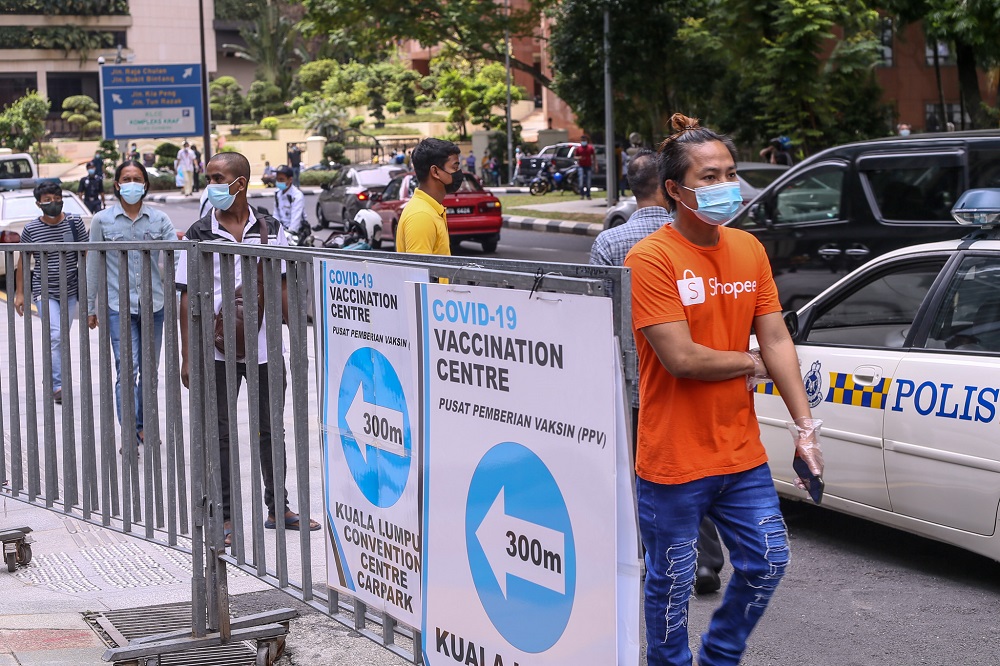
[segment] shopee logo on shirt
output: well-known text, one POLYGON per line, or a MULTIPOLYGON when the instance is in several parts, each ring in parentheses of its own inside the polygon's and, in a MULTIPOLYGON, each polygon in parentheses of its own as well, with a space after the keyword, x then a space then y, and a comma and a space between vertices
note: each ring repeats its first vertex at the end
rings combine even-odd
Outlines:
MULTIPOLYGON (((690 269, 686 269, 683 274, 683 279, 677 281, 678 290, 682 304, 686 306, 704 303, 706 299, 706 291, 704 279, 698 276, 690 269)), ((723 282, 713 276, 708 282, 708 289, 711 296, 731 296, 737 300, 740 294, 757 292, 757 281, 745 281, 723 282)))
POLYGON ((704 303, 706 296, 705 286, 703 278, 696 276, 692 270, 688 269, 683 272, 683 279, 677 281, 678 289, 682 303, 684 306, 704 303), (691 277, 688 277, 689 272, 691 277))

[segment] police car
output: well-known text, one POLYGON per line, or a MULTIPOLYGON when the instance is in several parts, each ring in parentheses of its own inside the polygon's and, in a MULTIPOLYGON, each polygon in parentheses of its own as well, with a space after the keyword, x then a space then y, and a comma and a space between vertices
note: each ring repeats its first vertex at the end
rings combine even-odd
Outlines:
MULTIPOLYGON (((825 506, 974 551, 1000 561, 998 510, 1000 506, 1000 190, 969 190, 957 202, 952 213, 959 223, 981 227, 964 239, 908 247, 879 257, 847 276, 785 319, 797 347, 803 378, 814 417, 823 419, 821 438, 825 461, 825 506)), ((756 387, 756 409, 779 495, 805 500, 806 494, 793 486, 792 453, 787 412, 773 383, 756 387)))

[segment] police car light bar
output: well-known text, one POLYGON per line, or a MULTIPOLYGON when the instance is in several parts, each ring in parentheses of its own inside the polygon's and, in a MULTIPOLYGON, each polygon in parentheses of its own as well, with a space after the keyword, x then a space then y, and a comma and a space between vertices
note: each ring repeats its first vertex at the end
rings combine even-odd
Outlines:
POLYGON ((962 194, 953 207, 951 212, 954 219, 958 224, 983 228, 992 228, 1000 225, 1000 187, 990 189, 977 189, 969 190, 962 194))

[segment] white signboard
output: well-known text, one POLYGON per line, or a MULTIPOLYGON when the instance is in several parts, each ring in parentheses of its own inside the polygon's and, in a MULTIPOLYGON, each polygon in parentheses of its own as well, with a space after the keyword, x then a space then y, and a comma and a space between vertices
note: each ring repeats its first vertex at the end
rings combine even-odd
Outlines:
POLYGON ((427 281, 427 270, 369 263, 316 258, 315 269, 317 327, 320 364, 319 390, 324 452, 325 513, 328 530, 327 550, 328 586, 345 591, 407 625, 419 627, 422 568, 418 481, 417 422, 419 411, 411 370, 413 340, 405 291, 411 288, 407 281, 427 281))
POLYGON ((137 137, 150 135, 169 136, 177 136, 192 135, 196 133, 196 119, 197 109, 193 107, 181 107, 177 108, 129 109, 113 109, 112 114, 115 130, 124 136, 137 137))
POLYGON ((426 412, 424 420, 424 660, 432 666, 458 663, 491 666, 586 664, 590 666, 617 665, 616 428, 612 307, 610 299, 453 285, 425 284, 414 286, 413 305, 419 330, 420 381, 426 412))

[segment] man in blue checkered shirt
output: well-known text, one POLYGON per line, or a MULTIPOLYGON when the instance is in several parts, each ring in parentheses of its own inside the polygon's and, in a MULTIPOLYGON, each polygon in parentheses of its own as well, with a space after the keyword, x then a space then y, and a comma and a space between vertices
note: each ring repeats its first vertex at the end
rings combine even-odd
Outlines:
MULTIPOLYGON (((650 150, 639 150, 630 160, 627 169, 628 182, 636 198, 637 208, 625 224, 604 231, 597 236, 591 250, 590 263, 595 265, 622 266, 629 251, 635 244, 664 225, 672 222, 672 215, 666 208, 665 193, 658 178, 658 154, 650 150)), ((719 575, 724 563, 723 553, 717 530, 710 519, 706 517, 700 526, 698 544, 698 556, 695 589, 700 595, 718 591, 721 585, 719 575)), ((632 393, 632 416, 633 456, 635 448, 635 435, 638 423, 638 382, 634 383, 632 393)))

